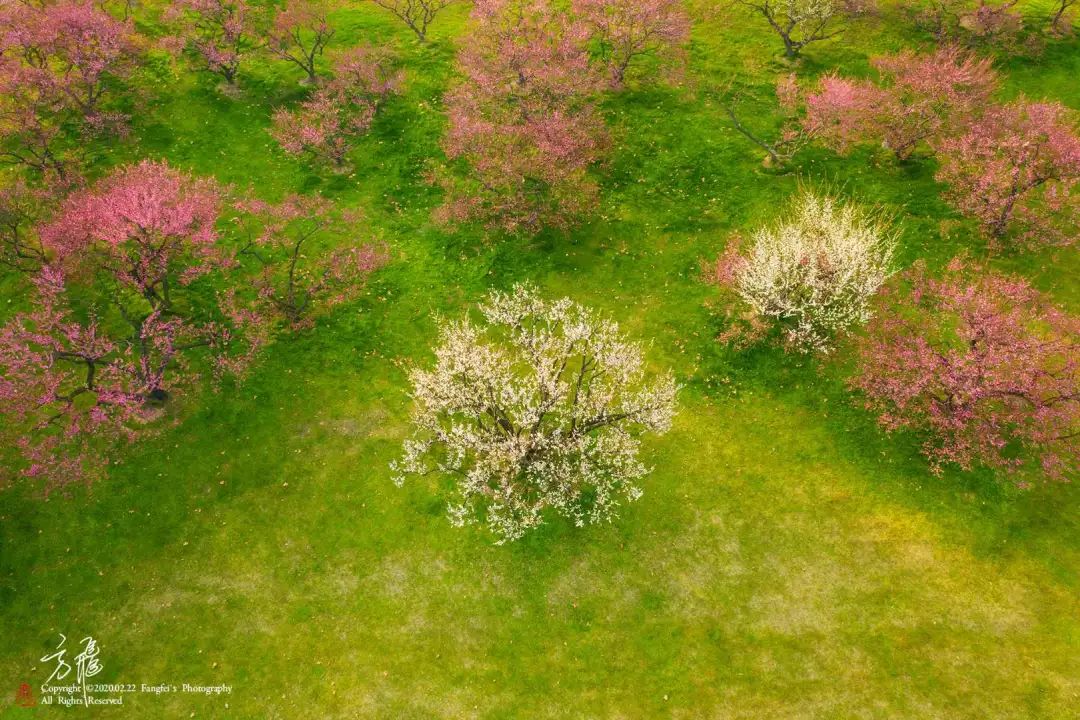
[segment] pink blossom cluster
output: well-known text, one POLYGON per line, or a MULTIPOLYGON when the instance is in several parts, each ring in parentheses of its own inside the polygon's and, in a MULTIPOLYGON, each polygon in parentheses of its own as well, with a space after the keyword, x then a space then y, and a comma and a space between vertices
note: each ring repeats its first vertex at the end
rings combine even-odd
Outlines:
POLYGON ((258 34, 258 12, 245 0, 172 0, 165 14, 166 19, 176 24, 184 45, 191 47, 203 60, 208 70, 221 76, 230 85, 235 84, 242 59, 255 48, 258 34))
POLYGON ((1080 178, 1080 139, 1072 112, 1058 102, 1032 102, 1022 98, 1002 106, 991 99, 998 83, 989 62, 952 47, 925 56, 906 52, 873 60, 883 79, 878 83, 829 75, 821 79, 818 91, 807 96, 804 130, 842 152, 858 144, 878 141, 904 159, 925 142, 936 154, 940 165, 936 178, 948 186, 944 196, 963 213, 977 220, 992 242, 1008 241, 1019 244, 1069 243, 1075 238, 1080 217, 1073 193, 1080 178))
POLYGON ((4 71, 19 74, 22 82, 31 83, 40 91, 76 109, 89 118, 97 114, 106 78, 124 73, 135 49, 135 35, 132 23, 115 19, 92 3, 79 0, 68 0, 64 2, 44 4, 40 7, 21 3, 6 3, 0 12, 0 51, 5 61, 0 67, 4 71))
POLYGON ((17 473, 43 481, 46 492, 100 474, 110 448, 118 441, 135 441, 154 431, 172 396, 195 386, 204 377, 240 376, 283 324, 290 329, 308 328, 319 312, 357 297, 368 276, 389 259, 381 243, 357 243, 358 218, 317 197, 290 196, 275 205, 242 198, 231 203, 235 222, 222 223, 227 190, 212 180, 196 178, 163 162, 147 161, 119 168, 95 184, 72 191, 41 219, 23 211, 40 196, 24 185, 0 195, 0 232, 6 233, 9 213, 19 237, 2 246, 3 256, 33 277, 28 307, 0 327, 0 438, 22 455, 17 473))
POLYGON ((96 315, 83 322, 75 320, 64 298, 65 278, 57 268, 46 267, 36 278, 32 309, 17 315, 0 328, 0 415, 11 430, 22 430, 13 440, 25 460, 20 472, 25 476, 45 478, 46 492, 87 477, 101 469, 90 461, 98 443, 122 437, 130 439, 142 408, 143 391, 148 390, 131 371, 131 352, 107 335, 96 315))
POLYGON ((128 73, 138 44, 132 23, 115 19, 92 3, 84 0, 66 0, 61 2, 38 5, 11 1, 0 5, 0 139, 5 140, 0 159, 64 179, 71 171, 70 162, 59 147, 66 125, 77 124, 83 131, 96 132, 123 128, 124 116, 105 108, 103 101, 111 78, 124 78, 128 73))
POLYGON ((544 0, 481 0, 474 9, 475 40, 459 53, 459 67, 465 79, 446 96, 450 125, 443 145, 449 160, 463 160, 470 171, 464 176, 448 172, 435 176, 448 195, 436 217, 445 222, 478 221, 503 231, 534 233, 544 226, 567 227, 596 202, 596 189, 587 172, 606 144, 603 124, 590 99, 602 84, 585 48, 590 30, 544 0))
POLYGON ((628 68, 635 59, 652 55, 675 65, 683 64, 683 46, 689 41, 691 22, 681 0, 573 0, 572 9, 589 27, 594 38, 599 44, 608 68, 612 85, 616 87, 622 86, 628 68))
POLYGON ((958 209, 976 219, 995 243, 1009 237, 1018 243, 1072 243, 1080 226, 1080 208, 1073 193, 1080 180, 1080 139, 1067 109, 1059 103, 1031 102, 1021 99, 1009 104, 991 106, 980 117, 970 120, 963 132, 942 139, 935 144, 941 164, 937 178, 948 185, 946 196, 958 209))
POLYGON ((124 286, 133 290, 155 307, 168 307, 171 302, 171 291, 222 265, 227 260, 219 248, 216 228, 221 190, 211 181, 194 179, 160 162, 144 161, 121 169, 94 187, 76 191, 63 202, 57 217, 40 229, 41 244, 64 266, 79 274, 94 274, 103 270, 124 286))
POLYGON ((931 278, 920 265, 907 274, 906 283, 888 291, 859 348, 860 368, 852 384, 866 394, 868 408, 878 412, 882 424, 889 429, 911 428, 928 434, 923 448, 937 470, 950 462, 966 468, 981 464, 1013 471, 1023 468, 1025 454, 1037 457, 1046 476, 1063 478, 1074 474, 1080 462, 1080 319, 1055 307, 1022 279, 978 271, 956 260, 942 279, 931 278))
POLYGON ((330 164, 339 171, 347 168, 347 156, 355 137, 367 131, 383 101, 399 89, 403 75, 397 68, 395 59, 388 51, 368 46, 358 46, 340 55, 335 61, 333 78, 318 88, 296 109, 280 108, 274 112, 272 134, 286 152, 295 155, 309 155, 330 164))
POLYGON ((831 74, 821 79, 818 92, 806 96, 806 129, 841 152, 857 144, 879 141, 901 159, 909 157, 920 144, 957 131, 977 111, 986 104, 997 85, 997 79, 989 61, 977 58, 965 51, 947 47, 924 56, 907 51, 871 60, 883 80, 879 84, 866 80, 854 80, 831 74))

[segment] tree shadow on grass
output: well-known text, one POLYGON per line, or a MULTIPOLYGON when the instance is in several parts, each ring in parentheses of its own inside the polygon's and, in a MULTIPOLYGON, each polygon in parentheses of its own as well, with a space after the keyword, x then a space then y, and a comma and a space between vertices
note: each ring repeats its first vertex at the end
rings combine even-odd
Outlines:
POLYGON ((45 501, 28 483, 5 491, 0 529, 0 604, 21 604, 14 611, 26 613, 53 597, 59 607, 78 602, 81 593, 107 587, 106 597, 115 594, 126 568, 145 562, 170 562, 181 553, 180 547, 218 529, 211 521, 216 511, 249 494, 263 492, 287 482, 297 460, 295 441, 313 415, 310 378, 319 378, 318 394, 330 392, 335 381, 355 385, 364 375, 393 373, 384 360, 364 358, 365 351, 377 347, 377 313, 369 312, 351 320, 348 344, 329 342, 341 318, 330 317, 319 322, 331 325, 317 334, 281 339, 242 384, 199 396, 199 408, 178 407, 178 423, 139 444, 117 448, 107 477, 88 487, 77 487, 67 497, 55 496, 45 501), (47 579, 47 588, 34 582, 47 579))
POLYGON ((813 414, 845 461, 861 469, 861 475, 869 480, 863 489, 887 502, 896 502, 932 518, 951 540, 969 548, 976 556, 1003 560, 1020 555, 1040 563, 1057 578, 1072 586, 1080 585, 1076 559, 1080 549, 1080 534, 1075 511, 1080 499, 1080 489, 1073 484, 1048 481, 1023 490, 1013 480, 983 467, 965 471, 953 466, 936 475, 921 450, 926 437, 916 431, 883 432, 872 413, 862 409, 860 395, 846 387, 839 364, 820 365, 820 360, 787 354, 774 345, 760 345, 740 352, 721 347, 708 354, 705 365, 713 376, 732 377, 732 384, 702 383, 701 392, 721 403, 735 386, 741 392, 753 388, 770 393, 780 401, 798 406, 813 414))

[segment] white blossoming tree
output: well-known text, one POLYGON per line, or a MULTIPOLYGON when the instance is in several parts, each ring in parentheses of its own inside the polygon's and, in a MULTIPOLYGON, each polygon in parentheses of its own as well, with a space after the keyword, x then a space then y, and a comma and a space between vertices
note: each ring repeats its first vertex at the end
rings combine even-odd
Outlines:
POLYGON ((437 472, 454 477, 456 492, 448 510, 454 525, 485 521, 500 543, 517 539, 542 523, 548 507, 572 520, 577 526, 611 520, 622 502, 635 500, 642 494, 637 482, 650 471, 638 458, 641 433, 666 433, 673 416, 677 386, 670 375, 655 379, 647 376, 640 347, 621 338, 617 324, 566 298, 546 301, 530 287, 517 285, 510 293, 494 292, 479 309, 483 322, 460 321, 444 324, 433 370, 412 370, 415 435, 405 443, 403 457, 392 465, 399 486, 407 475, 437 472))
POLYGON ((844 19, 866 13, 871 7, 871 0, 733 0, 737 4, 745 6, 756 14, 760 14, 784 43, 785 56, 790 60, 797 58, 804 46, 836 36, 842 32, 841 24, 844 19))
POLYGON ((838 334, 869 321, 871 313, 869 301, 893 271, 896 236, 888 221, 875 212, 825 196, 804 192, 794 199, 788 216, 775 226, 761 228, 753 235, 751 245, 744 254, 734 241, 717 262, 711 278, 719 284, 730 287, 751 308, 751 325, 759 329, 765 325, 758 318, 780 324, 790 345, 803 352, 829 352, 838 334))

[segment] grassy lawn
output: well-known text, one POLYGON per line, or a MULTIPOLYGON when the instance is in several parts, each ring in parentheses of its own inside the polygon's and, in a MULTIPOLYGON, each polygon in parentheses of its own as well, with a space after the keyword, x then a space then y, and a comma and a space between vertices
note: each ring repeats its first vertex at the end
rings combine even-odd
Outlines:
MULTIPOLYGON (((277 198, 288 192, 317 192, 366 212, 366 233, 385 239, 396 254, 360 302, 341 308, 311 332, 273 346, 245 384, 191 399, 178 426, 113 458, 109 478, 88 490, 44 502, 18 487, 0 500, 0 719, 87 712, 79 708, 15 707, 18 683, 41 684, 57 633, 98 639, 105 682, 231 684, 229 697, 133 694, 111 715, 140 718, 837 718, 960 719, 1077 718, 1080 702, 1080 488, 1063 483, 1022 491, 986 472, 930 474, 914 436, 886 436, 848 399, 840 363, 819 365, 767 347, 735 354, 714 341, 722 324, 706 306, 713 292, 698 280, 698 262, 722 249, 730 232, 765 223, 800 182, 819 183, 897 211, 903 223, 902 261, 924 257, 935 268, 962 250, 985 253, 972 227, 940 200, 932 159, 922 155, 901 166, 872 150, 845 157, 810 148, 788 176, 765 171, 758 151, 728 125, 718 95, 732 72, 764 94, 780 71, 779 42, 758 19, 737 12, 696 23, 687 76, 679 88, 632 86, 604 104, 614 138, 597 217, 571 233, 487 242, 480 234, 440 230, 429 221, 440 195, 422 182, 443 130, 440 97, 452 75, 453 42, 467 27, 464 7, 439 17, 427 48, 380 11, 355 2, 339 15, 338 49, 366 40, 395 45, 410 72, 405 94, 392 100, 353 155, 354 175, 319 173, 283 155, 266 132, 272 108, 301 96, 298 71, 263 60, 247 66, 240 99, 222 98, 207 76, 154 63, 140 77, 151 98, 140 107, 128 143, 95 148, 96 170, 148 156, 277 198), (448 525, 439 478, 394 487, 387 465, 409 432, 404 359, 428 360, 439 315, 454 317, 488 292, 524 280, 609 312, 685 385, 673 432, 648 442, 645 496, 611 525, 579 530, 557 520, 516 544, 496 548, 481 532, 448 525)), ((1054 98, 1080 110, 1080 44, 1054 41, 1040 57, 1003 61, 1004 95, 1054 98)), ((798 73, 804 78, 835 68, 865 74, 871 55, 925 42, 910 25, 887 16, 810 50, 798 73)), ((999 256, 994 265, 1027 275, 1071 311, 1080 312, 1080 252, 1062 250, 999 256)), ((765 100, 753 120, 767 127, 774 119, 765 100)))

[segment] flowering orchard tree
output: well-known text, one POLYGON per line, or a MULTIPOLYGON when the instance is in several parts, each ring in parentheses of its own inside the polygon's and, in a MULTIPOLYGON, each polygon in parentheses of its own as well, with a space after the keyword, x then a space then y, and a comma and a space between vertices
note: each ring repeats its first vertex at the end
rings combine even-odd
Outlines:
POLYGON ((1023 28, 1023 17, 1016 8, 1019 0, 1007 0, 997 6, 984 0, 980 0, 975 8, 959 15, 959 26, 966 31, 972 44, 994 44, 1000 46, 1016 45, 1023 28))
POLYGON ((820 136, 825 143, 839 152, 847 152, 852 145, 874 140, 884 129, 881 110, 887 103, 887 91, 868 81, 853 80, 831 73, 823 76, 818 83, 818 91, 806 96, 806 113, 803 126, 813 135, 820 136))
POLYGON ((220 75, 229 87, 234 86, 242 59, 257 47, 258 30, 257 11, 245 0, 173 0, 166 12, 166 19, 176 23, 183 42, 200 56, 210 72, 220 75))
POLYGON ((389 11, 408 26, 416 35, 421 44, 427 42, 427 34, 429 26, 434 20, 437 14, 458 0, 370 0, 375 4, 389 11))
POLYGON ((219 214, 221 191, 213 181, 195 179, 162 163, 145 161, 120 169, 93 187, 75 192, 62 203, 56 217, 40 229, 42 244, 73 277, 95 279, 103 272, 119 290, 135 293, 153 310, 174 311, 173 292, 188 285, 195 279, 227 264, 227 258, 220 248, 215 225, 219 214))
MULTIPOLYGON (((44 479, 46 493, 70 483, 89 478, 100 471, 104 463, 93 459, 97 443, 134 434, 138 414, 143 405, 138 381, 126 371, 131 371, 130 357, 105 335, 96 316, 83 324, 73 319, 63 299, 64 286, 62 273, 49 267, 37 277, 32 309, 17 315, 0 328, 0 415, 3 419, 5 445, 17 452, 18 458, 6 457, 9 471, 27 477, 44 479)), ((9 482, 14 479, 6 471, 0 481, 9 482)))
POLYGON ((132 23, 117 20, 91 3, 70 0, 38 7, 29 4, 7 3, 0 12, 0 26, 3 30, 0 49, 8 61, 0 66, 6 72, 20 72, 20 82, 34 84, 39 92, 50 95, 91 125, 105 122, 100 105, 109 80, 123 77, 128 73, 136 48, 136 37, 132 23))
POLYGON ((610 71, 612 85, 619 88, 623 85, 628 68, 635 59, 645 56, 657 56, 669 62, 674 61, 681 63, 681 47, 689 40, 691 24, 681 0, 574 0, 573 9, 590 28, 610 71))
POLYGON ((937 179, 947 184, 946 198, 964 213, 976 219, 994 243, 1010 238, 1018 242, 1068 243, 1074 240, 1078 224, 1078 207, 1072 193, 1080 179, 1080 141, 1068 110, 1058 103, 1033 103, 1022 100, 1003 106, 992 106, 979 118, 970 123, 962 134, 944 138, 936 144, 940 165, 937 179))
POLYGON ((66 296, 65 278, 58 268, 46 266, 38 277, 31 310, 17 315, 0 329, 0 409, 7 435, 14 436, 11 446, 22 456, 11 469, 24 477, 41 479, 46 493, 79 481, 89 481, 104 472, 111 442, 137 440, 153 430, 153 423, 170 394, 191 384, 199 376, 188 355, 197 347, 221 353, 232 338, 225 326, 198 325, 156 309, 141 317, 133 333, 114 332, 91 306, 87 320, 79 320, 66 296))
POLYGON ((449 515, 455 526, 483 520, 501 543, 516 540, 543 522, 544 511, 550 508, 581 526, 613 519, 621 502, 636 500, 642 493, 637 484, 649 471, 638 459, 641 433, 666 433, 673 418, 677 387, 670 375, 654 380, 647 378, 641 348, 622 339, 616 324, 565 298, 548 302, 530 288, 518 286, 508 294, 494 292, 480 308, 484 321, 478 325, 466 320, 444 325, 433 370, 414 369, 410 375, 413 388, 415 437, 406 441, 404 457, 392 465, 398 485, 410 474, 444 473, 456 477, 456 499, 449 504, 449 515))
POLYGON ((597 190, 586 171, 599 157, 605 143, 604 126, 590 99, 601 83, 586 52, 587 28, 555 10, 547 0, 480 0, 472 13, 476 24, 472 42, 459 52, 459 67, 465 79, 446 95, 450 123, 443 147, 450 161, 467 167, 465 174, 448 169, 432 176, 446 191, 446 201, 435 217, 445 223, 479 221, 489 228, 511 232, 535 233, 545 226, 566 228, 595 205, 597 190))
POLYGON ((784 44, 785 56, 790 60, 797 58, 804 47, 812 43, 821 41, 838 35, 843 31, 842 24, 845 19, 865 11, 863 5, 839 0, 734 0, 739 4, 762 16, 784 44))
POLYGON ((296 65, 306 73, 306 83, 317 84, 316 61, 322 54, 335 32, 328 19, 328 7, 324 2, 305 0, 288 0, 285 6, 276 13, 271 24, 266 46, 274 56, 296 65))
POLYGON ((984 108, 998 83, 990 62, 954 48, 945 47, 927 55, 918 55, 908 51, 873 59, 871 63, 881 75, 883 82, 855 81, 829 74, 821 79, 819 92, 807 96, 806 129, 842 153, 858 143, 880 142, 900 159, 907 159, 921 143, 956 133, 984 108))
MULTIPOLYGON (((802 352, 830 352, 838 334, 869 320, 871 299, 893 271, 896 238, 884 220, 869 211, 826 197, 804 192, 793 201, 788 216, 775 226, 762 228, 754 234, 749 251, 742 252, 737 243, 731 243, 708 274, 708 279, 735 292, 752 310, 747 322, 751 331, 768 330, 766 320, 781 327, 788 345, 802 352)), ((737 327, 723 339, 749 341, 756 339, 752 331, 748 337, 737 327)))
POLYGON ((398 69, 398 60, 395 54, 387 48, 361 45, 347 50, 336 58, 333 66, 334 80, 341 91, 348 95, 367 98, 377 104, 389 96, 399 91, 404 78, 403 72, 398 69))
POLYGON ((851 383, 866 394, 868 408, 879 413, 882 425, 888 429, 910 428, 927 433, 924 451, 937 471, 950 462, 966 469, 978 464, 1010 471, 1021 469, 1029 458, 1037 458, 1047 477, 1064 479, 1075 475, 1080 465, 1080 319, 1056 308, 1022 279, 976 272, 955 260, 943 279, 930 278, 922 267, 913 268, 903 285, 889 290, 860 347, 859 371, 851 383))
POLYGON ((365 102, 355 105, 345 102, 341 95, 322 87, 311 97, 301 103, 297 109, 279 108, 273 113, 271 133, 284 150, 291 155, 306 157, 329 164, 336 172, 343 173, 348 170, 347 156, 354 136, 367 131, 375 115, 375 106, 365 102))
POLYGON ((47 489, 99 473, 110 442, 144 435, 171 395, 195 382, 206 364, 197 355, 209 353, 209 368, 216 373, 238 371, 257 348, 251 344, 241 347, 238 320, 199 293, 186 291, 194 280, 232 264, 218 246, 216 227, 220 190, 213 183, 196 180, 161 163, 145 162, 119 169, 94 187, 77 191, 61 204, 54 219, 40 228, 40 242, 51 260, 38 274, 30 310, 17 315, 0 330, 0 412, 22 455, 21 474, 44 479, 47 489))
POLYGON ((277 205, 252 200, 240 203, 239 208, 246 213, 249 239, 238 254, 256 261, 258 271, 251 283, 257 298, 257 315, 270 321, 283 320, 291 330, 309 327, 317 313, 353 299, 362 291, 370 274, 387 262, 387 252, 377 244, 343 243, 343 239, 355 234, 359 218, 355 214, 337 210, 331 202, 319 197, 290 195, 277 205))
POLYGON ((136 37, 131 23, 118 21, 89 3, 70 1, 37 6, 29 3, 8 2, 0 6, 0 161, 24 166, 55 179, 70 181, 72 161, 80 142, 70 138, 69 128, 92 132, 121 127, 123 116, 106 108, 107 89, 115 81, 127 77, 137 48, 136 37))
MULTIPOLYGON (((40 229, 41 242, 57 267, 62 268, 72 281, 81 285, 99 306, 114 310, 115 319, 131 328, 131 337, 141 337, 149 327, 165 327, 186 339, 183 349, 206 347, 216 350, 212 366, 216 374, 241 372, 266 341, 258 331, 251 313, 237 312, 223 302, 189 290, 196 280, 233 269, 237 261, 222 245, 216 228, 223 191, 214 181, 192 177, 162 163, 145 161, 121 168, 95 186, 72 194, 62 203, 55 218, 40 229)), ((161 386, 153 388, 163 398, 168 395, 161 386)), ((151 351, 155 348, 140 345, 140 351, 151 351)))
POLYGON ((338 173, 348 170, 347 157, 354 138, 368 130, 380 106, 386 98, 397 91, 402 81, 402 73, 397 69, 395 57, 385 49, 362 46, 345 51, 334 63, 334 77, 319 88, 296 109, 280 108, 274 112, 271 133, 288 154, 306 156, 330 164, 338 173))
POLYGON ((909 9, 913 14, 916 25, 931 34, 939 44, 958 44, 973 48, 988 47, 1001 51, 1014 52, 1022 48, 1023 18, 1016 8, 1017 0, 1007 0, 999 4, 994 4, 981 0, 973 4, 970 0, 932 0, 928 3, 912 4, 909 9))

